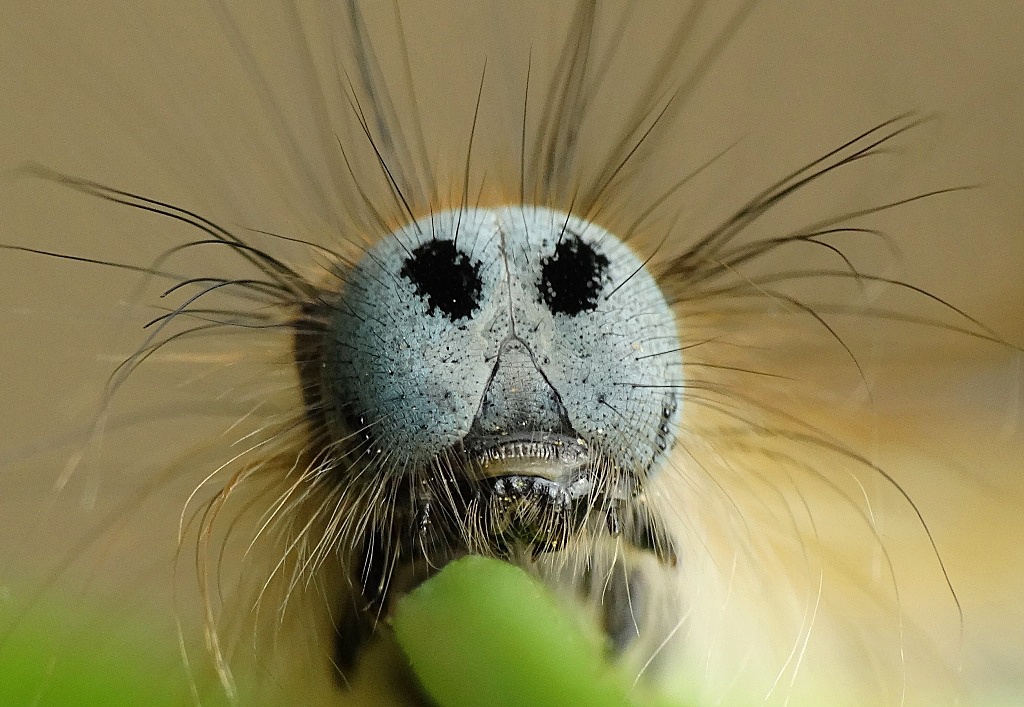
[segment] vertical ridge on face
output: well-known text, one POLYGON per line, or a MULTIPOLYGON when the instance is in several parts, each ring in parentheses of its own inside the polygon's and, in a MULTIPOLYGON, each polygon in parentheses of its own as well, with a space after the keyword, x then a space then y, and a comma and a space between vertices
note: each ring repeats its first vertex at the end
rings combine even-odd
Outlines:
POLYGON ((475 436, 514 436, 520 428, 532 434, 573 433, 557 391, 547 382, 542 368, 537 365, 532 354, 518 338, 509 337, 501 345, 496 355, 496 361, 491 378, 481 398, 479 409, 474 420, 475 436))

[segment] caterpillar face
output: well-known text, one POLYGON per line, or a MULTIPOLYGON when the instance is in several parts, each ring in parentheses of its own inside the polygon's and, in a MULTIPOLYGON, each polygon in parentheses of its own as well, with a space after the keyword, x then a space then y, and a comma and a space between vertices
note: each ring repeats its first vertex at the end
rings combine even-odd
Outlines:
MULTIPOLYGON (((356 549, 347 564, 360 569, 353 578, 367 604, 341 626, 374 621, 424 564, 436 569, 468 551, 506 559, 533 558, 547 552, 587 556, 586 546, 610 537, 670 565, 677 560, 672 540, 645 501, 645 488, 665 463, 678 432, 683 371, 674 314, 644 264, 614 234, 574 216, 547 208, 519 205, 492 209, 470 208, 437 212, 385 237, 352 266, 336 265, 337 291, 324 291, 296 323, 296 351, 313 439, 319 439, 320 474, 329 474, 346 501, 345 515, 372 519, 337 544, 356 549)), ((338 664, 349 668, 357 659, 364 630, 338 632, 338 664)), ((608 599, 608 613, 629 614, 631 607, 608 599)), ((620 630, 637 630, 619 617, 620 630)))
POLYGON ((339 484, 410 484, 415 513, 453 518, 464 528, 485 527, 487 540, 467 538, 473 548, 494 546, 502 536, 531 536, 540 544, 563 545, 573 525, 597 514, 610 528, 618 528, 619 507, 633 503, 662 464, 676 434, 682 373, 673 314, 643 264, 612 234, 579 218, 544 208, 521 206, 441 212, 405 227, 372 248, 354 268, 341 276, 342 289, 323 304, 318 366, 308 366, 305 387, 318 397, 311 407, 322 412, 332 446, 352 468, 338 470, 339 484), (483 518, 467 519, 466 513, 484 513, 483 518))

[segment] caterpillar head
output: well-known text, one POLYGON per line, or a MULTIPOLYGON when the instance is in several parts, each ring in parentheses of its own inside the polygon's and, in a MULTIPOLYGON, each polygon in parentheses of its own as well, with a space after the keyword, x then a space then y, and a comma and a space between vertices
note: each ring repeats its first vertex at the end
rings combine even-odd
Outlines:
POLYGON ((338 273, 341 289, 322 303, 315 315, 318 330, 303 374, 309 408, 322 427, 338 484, 348 484, 372 506, 399 498, 408 529, 420 536, 416 544, 504 556, 522 549, 533 553, 562 548, 588 530, 603 529, 666 560, 674 559, 673 549, 642 501, 646 481, 658 471, 676 438, 682 370, 674 316, 652 277, 628 247, 603 228, 564 213, 540 207, 516 206, 439 212, 395 232, 374 247, 352 268, 338 273))

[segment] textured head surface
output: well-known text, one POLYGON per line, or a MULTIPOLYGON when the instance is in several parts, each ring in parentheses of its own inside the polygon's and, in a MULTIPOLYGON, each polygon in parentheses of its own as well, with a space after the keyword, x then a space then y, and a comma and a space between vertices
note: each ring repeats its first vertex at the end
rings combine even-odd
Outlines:
POLYGON ((455 446, 464 446, 475 456, 505 445, 541 443, 550 452, 567 440, 580 444, 579 454, 598 448, 607 462, 643 477, 656 470, 676 437, 682 370, 674 316, 653 279, 628 247, 601 227, 546 207, 516 207, 439 212, 400 230, 374 247, 351 272, 344 273, 345 284, 333 308, 323 384, 336 439, 358 430, 372 449, 387 450, 397 465, 422 465, 455 446))

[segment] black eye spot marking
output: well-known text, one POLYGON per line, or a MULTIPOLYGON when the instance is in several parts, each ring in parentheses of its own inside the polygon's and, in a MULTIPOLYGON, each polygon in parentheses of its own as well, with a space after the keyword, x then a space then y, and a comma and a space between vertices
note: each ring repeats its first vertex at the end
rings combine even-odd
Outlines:
POLYGON ((416 288, 416 294, 427 302, 431 315, 439 309, 451 321, 470 317, 480 304, 482 281, 479 274, 480 262, 471 262, 467 255, 458 249, 452 240, 431 240, 414 249, 403 265, 400 275, 408 279, 416 288))
POLYGON ((596 309, 598 296, 607 278, 608 258, 577 237, 560 241, 552 255, 541 259, 541 279, 538 286, 541 297, 553 313, 563 313, 571 316, 596 309))

